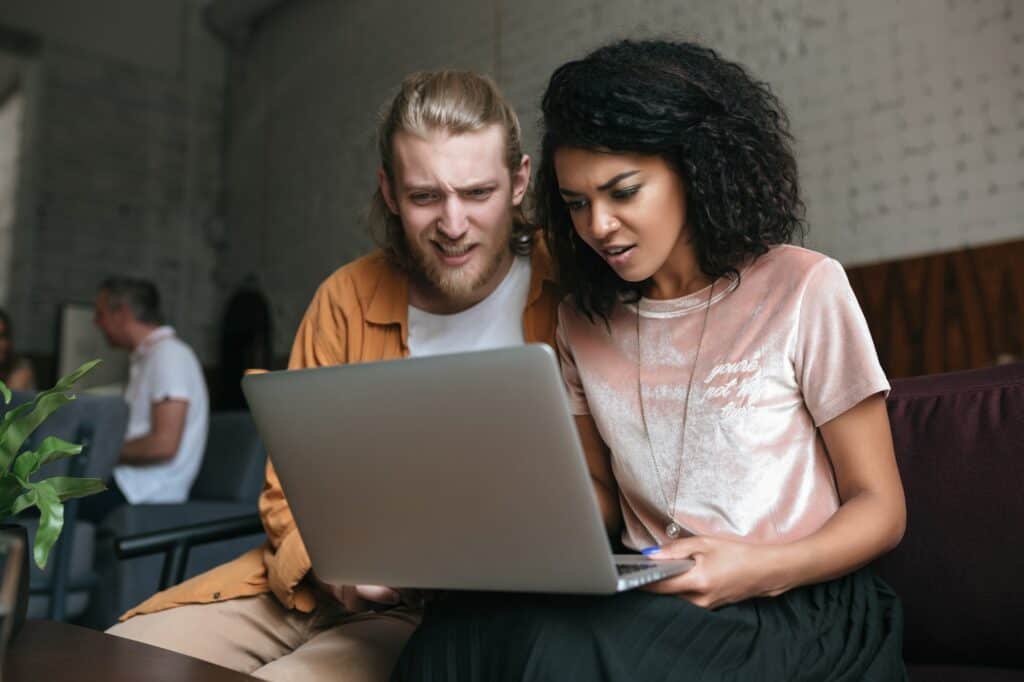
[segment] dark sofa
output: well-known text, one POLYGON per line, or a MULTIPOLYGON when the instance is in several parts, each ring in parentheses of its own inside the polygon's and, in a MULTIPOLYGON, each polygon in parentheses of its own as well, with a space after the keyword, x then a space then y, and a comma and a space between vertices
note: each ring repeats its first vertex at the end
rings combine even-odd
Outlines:
POLYGON ((897 456, 907 498, 908 522, 905 538, 897 549, 875 562, 875 568, 897 591, 903 600, 905 619, 905 657, 912 682, 969 682, 1024 681, 1024 363, 984 369, 893 381, 888 403, 897 456))

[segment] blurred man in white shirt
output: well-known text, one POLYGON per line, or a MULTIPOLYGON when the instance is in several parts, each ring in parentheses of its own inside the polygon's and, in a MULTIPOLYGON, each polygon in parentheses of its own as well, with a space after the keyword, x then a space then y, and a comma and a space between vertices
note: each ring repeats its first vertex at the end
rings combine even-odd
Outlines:
POLYGON ((129 406, 128 428, 109 491, 82 505, 82 516, 98 521, 120 503, 169 503, 185 501, 200 467, 207 436, 209 413, 208 394, 200 363, 191 348, 176 336, 173 328, 163 324, 158 291, 150 281, 113 276, 100 285, 95 303, 95 323, 111 346, 131 352, 129 381, 124 395, 129 406))

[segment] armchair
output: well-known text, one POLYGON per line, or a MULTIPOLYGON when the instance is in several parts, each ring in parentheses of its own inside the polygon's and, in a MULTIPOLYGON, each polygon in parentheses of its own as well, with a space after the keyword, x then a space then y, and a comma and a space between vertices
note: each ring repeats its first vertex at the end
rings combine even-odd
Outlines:
POLYGON ((195 536, 188 533, 186 528, 211 523, 214 529, 222 529, 221 522, 241 517, 258 518, 256 504, 263 480, 266 456, 250 415, 243 411, 211 413, 207 444, 202 465, 187 503, 124 505, 114 510, 102 523, 97 539, 97 571, 100 580, 85 621, 92 627, 107 628, 120 614, 157 591, 173 575, 176 582, 234 558, 264 540, 262 524, 243 526, 228 524, 230 528, 249 532, 228 536, 202 532, 195 536), (141 550, 146 544, 128 543, 123 560, 118 555, 119 538, 157 537, 156 546, 171 553, 172 568, 162 568, 161 558, 141 550))

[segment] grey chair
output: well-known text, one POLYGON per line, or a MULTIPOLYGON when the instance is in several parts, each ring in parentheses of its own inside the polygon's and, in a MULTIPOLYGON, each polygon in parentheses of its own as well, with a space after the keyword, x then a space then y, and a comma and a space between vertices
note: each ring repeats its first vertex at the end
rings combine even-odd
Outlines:
POLYGON ((190 500, 237 502, 255 502, 259 496, 265 476, 266 455, 249 411, 234 411, 216 412, 211 415, 207 443, 201 468, 190 492, 190 500))
MULTIPOLYGON (((36 476, 40 478, 58 475, 84 476, 108 480, 117 461, 126 427, 128 412, 127 405, 121 397, 80 395, 76 400, 60 408, 32 434, 26 443, 26 448, 35 448, 45 437, 54 436, 85 445, 80 455, 47 464, 36 476)), ((64 527, 61 537, 52 550, 45 571, 31 563, 28 618, 46 618, 54 620, 72 620, 85 612, 96 577, 93 570, 96 527, 91 523, 78 519, 76 499, 65 503, 64 527)), ((32 543, 39 523, 37 517, 26 514, 17 521, 26 526, 32 543)), ((10 407, 16 407, 35 398, 34 392, 15 392, 10 407)))
MULTIPOLYGON (((160 537, 183 526, 219 522, 240 517, 253 518, 257 511, 257 501, 264 478, 266 455, 250 415, 244 411, 211 413, 207 444, 202 465, 187 502, 176 504, 123 505, 115 510, 102 522, 97 539, 97 572, 100 577, 83 624, 106 629, 124 611, 147 598, 162 587, 163 564, 160 556, 137 554, 123 560, 118 557, 116 542, 118 538, 156 535, 160 537)), ((252 531, 220 542, 188 542, 189 546, 202 544, 195 551, 178 554, 186 559, 179 562, 174 570, 177 580, 198 574, 236 557, 264 540, 261 526, 251 524, 245 527, 252 531)))

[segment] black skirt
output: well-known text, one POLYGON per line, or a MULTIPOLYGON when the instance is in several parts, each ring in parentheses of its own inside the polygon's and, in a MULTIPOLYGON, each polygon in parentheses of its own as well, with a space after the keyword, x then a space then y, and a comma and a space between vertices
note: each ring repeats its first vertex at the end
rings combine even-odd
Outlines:
POLYGON ((708 682, 729 681, 906 681, 902 657, 902 615, 899 600, 889 586, 865 569, 833 581, 794 589, 778 597, 754 599, 710 611, 678 598, 634 591, 606 597, 473 593, 452 593, 428 605, 423 621, 402 652, 392 677, 393 682, 519 681, 618 680, 642 681, 679 680, 708 682))

